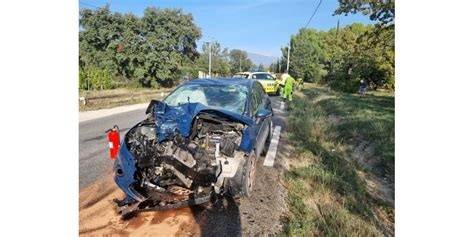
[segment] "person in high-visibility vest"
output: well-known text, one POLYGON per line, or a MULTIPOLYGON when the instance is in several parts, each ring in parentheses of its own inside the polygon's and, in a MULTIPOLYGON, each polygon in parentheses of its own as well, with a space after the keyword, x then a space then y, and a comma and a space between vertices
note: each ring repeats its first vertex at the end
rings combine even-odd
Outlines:
POLYGON ((283 97, 284 99, 288 99, 289 102, 293 101, 292 100, 293 89, 293 85, 295 81, 291 76, 288 76, 286 79, 283 93, 283 97))

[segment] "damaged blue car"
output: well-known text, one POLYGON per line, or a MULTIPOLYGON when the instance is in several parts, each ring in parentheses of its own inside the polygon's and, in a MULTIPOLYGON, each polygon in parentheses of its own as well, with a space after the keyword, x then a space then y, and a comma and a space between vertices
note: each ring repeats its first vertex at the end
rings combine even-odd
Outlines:
POLYGON ((146 111, 146 118, 130 129, 125 136, 120 148, 119 155, 114 164, 115 183, 125 192, 126 196, 123 200, 115 200, 122 215, 142 210, 160 210, 204 203, 225 194, 245 197, 250 196, 255 183, 257 158, 267 152, 271 138, 273 112, 270 99, 259 82, 252 80, 219 78, 217 79, 194 79, 180 86, 161 101, 152 100, 146 111))

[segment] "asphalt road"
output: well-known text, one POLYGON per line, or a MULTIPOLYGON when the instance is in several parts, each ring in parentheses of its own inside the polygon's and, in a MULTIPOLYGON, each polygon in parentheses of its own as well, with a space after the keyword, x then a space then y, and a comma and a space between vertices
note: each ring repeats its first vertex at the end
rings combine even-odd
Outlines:
POLYGON ((121 140, 126 132, 134 125, 145 118, 145 109, 138 109, 131 111, 117 114, 95 119, 82 122, 79 125, 79 185, 81 189, 94 182, 100 177, 106 173, 112 171, 113 165, 113 161, 109 156, 108 139, 105 131, 111 128, 115 125, 119 125, 121 140))

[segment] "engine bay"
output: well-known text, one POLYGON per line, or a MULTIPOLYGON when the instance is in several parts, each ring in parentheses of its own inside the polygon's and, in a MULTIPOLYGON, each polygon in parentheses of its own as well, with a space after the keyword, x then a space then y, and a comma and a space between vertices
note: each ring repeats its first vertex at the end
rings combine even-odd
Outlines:
POLYGON ((144 198, 143 206, 164 206, 179 202, 183 202, 212 194, 221 194, 230 189, 225 179, 234 177, 239 167, 243 165, 246 153, 239 149, 245 125, 240 122, 211 113, 201 112, 193 119, 189 136, 185 137, 177 130, 167 134, 163 139, 158 136, 160 128, 153 115, 143 121, 129 131, 125 137, 124 144, 135 158, 135 165, 134 182, 130 188, 144 198))

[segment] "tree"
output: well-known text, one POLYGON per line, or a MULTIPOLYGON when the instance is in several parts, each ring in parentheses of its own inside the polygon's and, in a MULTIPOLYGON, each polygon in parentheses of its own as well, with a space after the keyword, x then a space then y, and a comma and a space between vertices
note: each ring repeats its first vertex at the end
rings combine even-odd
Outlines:
MULTIPOLYGON (((322 47, 322 41, 321 41, 317 31, 311 29, 301 28, 297 34, 291 37, 290 68, 290 74, 296 78, 303 78, 304 81, 313 82, 317 82, 324 76, 327 74, 323 64, 326 60, 327 56, 322 47)), ((282 52, 283 56, 282 61, 286 67, 288 47, 283 47, 282 52)))
POLYGON ((253 64, 251 60, 249 59, 247 54, 245 51, 238 49, 234 49, 230 51, 229 57, 229 61, 231 69, 232 74, 243 71, 249 71, 253 64))
POLYGON ((79 34, 80 44, 79 46, 80 50, 80 59, 82 68, 86 67, 91 68, 99 68, 108 70, 115 74, 118 74, 119 67, 116 62, 115 58, 114 47, 120 37, 120 17, 116 14, 112 14, 109 10, 109 5, 107 4, 104 8, 100 8, 94 11, 87 9, 81 10, 80 26, 81 25, 83 29, 79 34))
POLYGON ((228 48, 221 49, 220 44, 216 41, 210 43, 210 45, 204 43, 202 47, 203 52, 200 56, 198 65, 202 68, 208 68, 209 62, 209 51, 211 51, 211 63, 212 73, 217 73, 221 76, 229 76, 231 67, 228 60, 229 56, 228 48))
POLYGON ((395 33, 395 25, 394 21, 395 15, 395 0, 371 1, 344 1, 340 0, 340 5, 334 14, 354 14, 360 12, 364 14, 370 14, 370 19, 376 21, 375 28, 368 31, 357 39, 358 45, 357 54, 359 61, 359 65, 365 65, 374 70, 359 70, 360 74, 370 78, 366 79, 375 87, 383 85, 390 88, 394 89, 395 78, 394 77, 395 57, 395 45, 394 41, 395 33), (376 75, 368 76, 366 72, 377 72, 376 75))
POLYGON ((349 13, 354 14, 361 12, 366 15, 370 13, 370 19, 374 21, 378 21, 381 26, 385 26, 392 25, 395 17, 395 0, 366 1, 355 1, 339 0, 339 7, 335 11, 334 15, 343 14, 348 15, 349 13))
MULTIPOLYGON (((395 60, 394 62, 395 48, 394 40, 395 28, 394 20, 395 16, 394 0, 372 1, 349 1, 339 0, 340 5, 333 15, 344 14, 353 14, 361 12, 370 15, 370 19, 377 22, 375 26, 369 25, 365 26, 359 23, 354 23, 341 29, 337 28, 318 32, 311 29, 302 29, 295 35, 290 37, 291 47, 290 74, 296 77, 301 77, 308 81, 322 81, 329 84, 333 89, 352 92, 356 91, 361 80, 367 82, 372 88, 383 87, 394 89, 395 78, 394 74, 395 60)), ((286 70, 288 47, 284 46, 281 51, 283 55, 280 62, 286 70)))
POLYGON ((277 60, 277 61, 270 64, 268 68, 269 71, 271 72, 278 73, 278 68, 279 60, 277 60))
POLYGON ((272 71, 273 69, 273 72, 280 73, 282 73, 281 66, 282 68, 282 64, 280 60, 281 59, 277 59, 277 61, 276 62, 271 64, 270 67, 272 71))
MULTIPOLYGON (((372 88, 383 87, 394 89, 394 38, 391 30, 385 30, 377 32, 377 27, 370 25, 365 25, 358 23, 354 23, 341 29, 335 28, 325 31, 316 31, 312 29, 302 29, 295 35, 291 37, 291 47, 290 74, 297 78, 301 77, 308 81, 321 81, 329 84, 333 89, 350 92, 355 92, 360 84, 360 80, 365 80, 372 88), (371 35, 377 35, 377 37, 368 37, 371 35)), ((288 48, 283 46, 282 50, 283 56, 281 62, 286 70, 286 57, 288 48)))
POLYGON ((82 75, 93 75, 89 72, 96 70, 105 70, 112 75, 112 80, 116 81, 122 79, 130 81, 136 85, 148 87, 171 86, 176 82, 180 75, 180 67, 187 63, 194 62, 198 56, 196 41, 202 36, 199 28, 195 25, 191 14, 185 14, 179 9, 167 9, 163 10, 151 7, 145 9, 143 17, 138 17, 132 14, 111 13, 107 4, 105 7, 94 10, 84 9, 80 11, 80 22, 81 30, 79 34, 80 48, 80 69, 85 73, 82 75))

